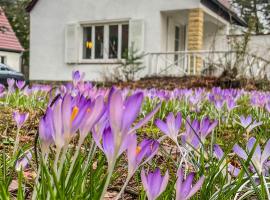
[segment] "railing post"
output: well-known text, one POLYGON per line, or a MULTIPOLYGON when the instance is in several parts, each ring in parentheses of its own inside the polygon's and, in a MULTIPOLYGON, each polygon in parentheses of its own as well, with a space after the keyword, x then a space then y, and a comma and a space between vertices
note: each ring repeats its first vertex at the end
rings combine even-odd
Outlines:
POLYGON ((153 71, 152 66, 153 68, 152 63, 152 54, 148 54, 148 66, 149 68, 148 75, 151 76, 153 72, 151 71, 153 71))

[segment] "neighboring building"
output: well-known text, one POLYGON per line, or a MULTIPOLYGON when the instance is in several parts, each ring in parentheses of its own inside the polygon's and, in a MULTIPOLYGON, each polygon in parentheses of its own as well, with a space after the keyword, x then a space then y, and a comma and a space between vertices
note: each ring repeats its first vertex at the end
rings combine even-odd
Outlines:
POLYGON ((202 57, 198 55, 201 51, 228 51, 227 37, 232 23, 241 26, 246 26, 245 22, 236 15, 230 8, 230 4, 225 0, 98 0, 33 0, 28 7, 31 22, 30 27, 31 31, 30 38, 30 80, 70 80, 72 71, 76 69, 85 72, 87 80, 99 81, 113 72, 125 52, 133 45, 136 49, 146 53, 145 62, 146 68, 139 76, 150 76, 155 74, 178 75, 189 73, 198 74, 203 64, 202 57))
POLYGON ((24 50, 14 32, 3 10, 0 7, 0 63, 3 63, 7 65, 13 69, 20 72, 21 70, 21 56, 24 50))

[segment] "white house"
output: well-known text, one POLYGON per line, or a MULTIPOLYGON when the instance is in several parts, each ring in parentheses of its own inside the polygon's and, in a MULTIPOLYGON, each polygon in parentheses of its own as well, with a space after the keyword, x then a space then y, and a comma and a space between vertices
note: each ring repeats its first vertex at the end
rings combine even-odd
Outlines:
POLYGON ((196 73, 201 69, 202 59, 197 53, 211 51, 220 52, 228 50, 227 36, 232 23, 241 26, 247 25, 230 8, 229 3, 225 0, 98 0, 32 0, 28 7, 31 21, 30 48, 30 80, 70 80, 72 71, 76 69, 85 72, 87 80, 99 81, 113 72, 114 67, 119 65, 119 60, 132 44, 136 49, 146 53, 145 60, 145 70, 141 72, 140 76, 149 76, 156 74, 177 75, 183 73, 196 73))
POLYGON ((0 63, 3 63, 7 65, 13 69, 17 71, 21 71, 21 56, 24 50, 14 32, 3 10, 0 7, 0 63))

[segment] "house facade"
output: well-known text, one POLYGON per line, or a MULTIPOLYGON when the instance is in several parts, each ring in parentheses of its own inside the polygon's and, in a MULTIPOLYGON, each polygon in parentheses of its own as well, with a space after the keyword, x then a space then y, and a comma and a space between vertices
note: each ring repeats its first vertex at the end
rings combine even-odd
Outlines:
POLYGON ((14 32, 3 10, 0 7, 0 63, 6 64, 7 65, 11 68, 15 70, 20 72, 21 70, 21 56, 24 50, 14 32))
POLYGON ((196 53, 203 51, 224 51, 228 49, 227 36, 232 23, 243 27, 246 23, 239 18, 230 10, 229 5, 225 0, 121 0, 102 0, 98 1, 90 0, 33 0, 28 7, 31 22, 30 47, 30 80, 70 80, 72 70, 79 70, 86 73, 86 79, 94 81, 100 81, 114 73, 114 69, 119 65, 119 60, 123 58, 124 53, 133 46, 134 49, 145 53, 144 63, 146 67, 138 76, 142 77, 165 73, 165 75, 177 75, 183 73, 196 73, 202 66, 202 59, 196 53))

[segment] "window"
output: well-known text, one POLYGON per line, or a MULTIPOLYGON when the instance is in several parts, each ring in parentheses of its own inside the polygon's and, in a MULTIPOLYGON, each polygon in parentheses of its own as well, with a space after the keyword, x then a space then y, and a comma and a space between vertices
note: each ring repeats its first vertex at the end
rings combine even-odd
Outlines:
POLYGON ((126 54, 128 53, 128 49, 129 37, 129 25, 123 25, 122 28, 122 40, 121 57, 122 59, 125 55, 126 54))
POLYGON ((86 59, 91 59, 92 53, 92 49, 93 45, 92 40, 92 27, 86 27, 84 28, 83 41, 83 58, 86 59))
POLYGON ((82 59, 119 59, 123 58, 125 53, 128 52, 129 36, 129 25, 123 23, 117 24, 109 24, 97 25, 87 26, 83 27, 83 42, 82 59))
POLYGON ((0 63, 5 64, 6 64, 6 56, 0 56, 0 63))
POLYGON ((118 56, 118 37, 119 39, 118 32, 118 25, 112 25, 110 26, 109 27, 109 58, 117 58, 118 56))
POLYGON ((95 58, 97 59, 101 59, 105 57, 103 57, 104 49, 104 26, 96 26, 95 29, 95 58))

